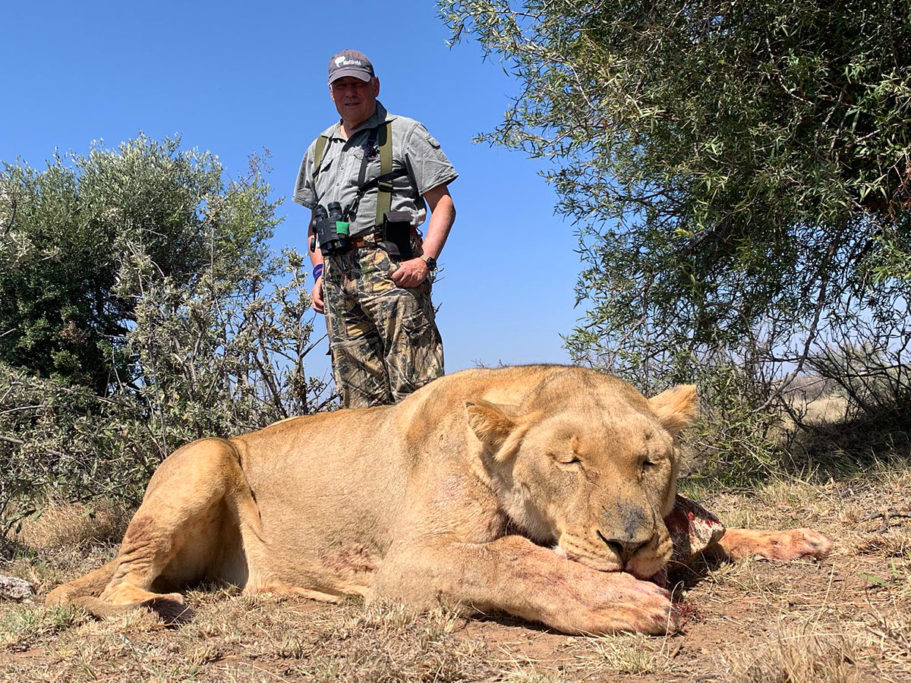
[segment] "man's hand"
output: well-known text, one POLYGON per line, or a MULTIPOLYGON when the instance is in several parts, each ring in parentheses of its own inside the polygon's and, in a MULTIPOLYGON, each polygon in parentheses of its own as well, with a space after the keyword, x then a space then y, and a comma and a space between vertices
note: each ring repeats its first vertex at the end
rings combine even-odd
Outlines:
POLYGON ((429 273, 429 269, 426 263, 423 259, 418 257, 399 263, 398 268, 392 273, 391 277, 398 287, 403 288, 414 288, 421 284, 426 278, 429 273))
POLYGON ((324 310, 323 289, 323 278, 321 274, 317 279, 311 293, 311 303, 314 310, 318 313, 322 314, 326 311, 324 310))

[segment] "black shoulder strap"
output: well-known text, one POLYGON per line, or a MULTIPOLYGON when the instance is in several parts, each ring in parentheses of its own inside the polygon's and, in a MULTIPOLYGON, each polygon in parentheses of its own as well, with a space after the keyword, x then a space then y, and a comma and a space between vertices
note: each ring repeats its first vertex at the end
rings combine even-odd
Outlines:
POLYGON ((367 149, 372 149, 378 142, 378 152, 380 160, 380 175, 366 181, 366 170, 369 162, 365 153, 361 166, 358 178, 358 194, 346 214, 351 221, 355 218, 361 198, 374 187, 378 187, 375 221, 376 226, 382 225, 386 213, 390 210, 394 179, 407 174, 407 169, 403 167, 393 172, 392 137, 390 129, 391 121, 387 121, 382 124, 372 131, 366 145, 367 149))
POLYGON ((392 174, 393 161, 392 146, 391 121, 386 121, 371 131, 365 148, 371 150, 376 146, 380 161, 380 173, 378 177, 366 182, 366 171, 368 163, 367 154, 364 155, 360 169, 358 180, 358 186, 362 194, 376 185, 378 189, 376 206, 375 225, 382 225, 385 214, 391 209, 391 199, 393 187, 392 180, 400 174, 392 174))
POLYGON ((379 132, 379 127, 370 130, 367 140, 363 147, 363 153, 357 181, 358 188, 365 188, 366 172, 372 155, 372 151, 375 147, 377 143, 379 132))

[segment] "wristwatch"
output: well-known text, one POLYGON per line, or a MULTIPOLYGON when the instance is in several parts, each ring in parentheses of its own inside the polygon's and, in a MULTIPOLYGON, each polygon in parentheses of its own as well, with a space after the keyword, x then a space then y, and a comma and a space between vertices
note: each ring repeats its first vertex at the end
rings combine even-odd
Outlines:
POLYGON ((428 256, 422 256, 421 259, 425 262, 427 266, 430 271, 435 271, 437 268, 437 261, 435 258, 428 256))

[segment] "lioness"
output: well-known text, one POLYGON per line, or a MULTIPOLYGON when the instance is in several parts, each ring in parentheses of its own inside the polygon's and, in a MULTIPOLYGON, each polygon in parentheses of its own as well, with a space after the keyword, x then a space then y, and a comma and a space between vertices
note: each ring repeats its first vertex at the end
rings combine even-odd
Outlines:
MULTIPOLYGON (((557 365, 462 371, 436 380, 396 405, 315 415, 285 420, 253 433, 229 439, 205 439, 184 446, 165 460, 151 479, 142 504, 129 524, 118 556, 107 565, 48 594, 47 603, 75 602, 100 615, 126 605, 145 605, 173 618, 185 608, 178 589, 204 579, 225 580, 252 592, 290 593, 331 602, 350 594, 403 601, 420 609, 442 601, 477 610, 504 612, 569 633, 599 634, 623 630, 659 633, 675 627, 670 593, 649 579, 662 571, 672 554, 672 542, 664 520, 674 505, 677 471, 674 437, 697 416, 696 387, 680 385, 648 400, 623 381, 586 369, 557 365)), ((755 553, 782 558, 825 555, 829 541, 813 531, 761 532, 729 530, 718 547, 742 555, 755 553)))

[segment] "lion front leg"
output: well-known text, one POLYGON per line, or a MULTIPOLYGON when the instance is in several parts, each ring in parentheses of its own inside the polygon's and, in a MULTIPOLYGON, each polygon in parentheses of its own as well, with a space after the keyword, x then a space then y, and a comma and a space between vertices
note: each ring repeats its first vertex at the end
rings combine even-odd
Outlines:
POLYGON ((717 549, 725 556, 731 559, 738 559, 750 557, 758 557, 769 560, 788 561, 800 559, 823 559, 828 555, 832 547, 832 541, 822 533, 811 529, 801 528, 784 531, 743 529, 728 529, 717 543, 717 549))
POLYGON ((716 516, 697 503, 678 494, 672 511, 663 519, 674 542, 673 564, 687 564, 701 554, 728 559, 741 559, 749 557, 758 557, 769 560, 789 561, 799 559, 822 559, 828 555, 832 546, 831 540, 820 532, 804 528, 783 531, 769 530, 755 530, 738 528, 726 529, 716 516))
POLYGON ((501 612, 546 625, 565 633, 576 634, 604 634, 624 631, 660 634, 677 629, 677 618, 669 592, 652 582, 638 580, 630 574, 599 572, 532 543, 523 537, 507 536, 488 543, 436 542, 431 545, 413 546, 391 552, 378 572, 370 597, 399 600, 419 608, 428 608, 438 603, 455 604, 483 612, 501 612))

